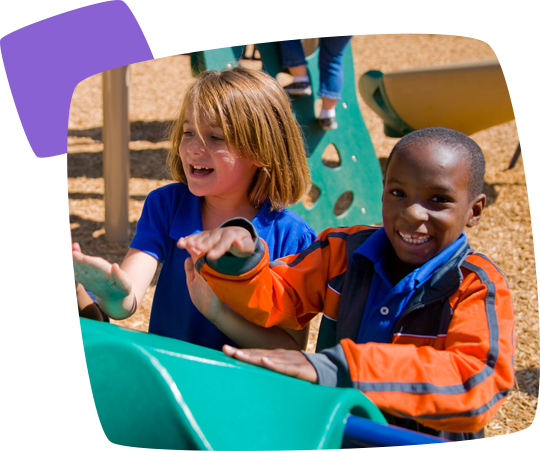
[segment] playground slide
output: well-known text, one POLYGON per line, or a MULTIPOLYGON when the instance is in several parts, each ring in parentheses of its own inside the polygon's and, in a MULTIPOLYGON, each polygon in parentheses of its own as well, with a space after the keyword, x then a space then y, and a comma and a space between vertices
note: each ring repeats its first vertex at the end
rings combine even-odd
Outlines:
POLYGON ((496 58, 479 61, 401 70, 385 74, 375 70, 367 72, 360 77, 359 88, 362 98, 384 120, 384 133, 390 137, 401 137, 410 132, 421 128, 441 126, 457 130, 465 134, 470 135, 476 132, 515 119, 509 94, 501 67, 496 58))
POLYGON ((147 448, 168 449, 226 449, 235 450, 296 449, 334 449, 341 448, 346 419, 351 412, 384 425, 386 421, 376 406, 358 390, 323 387, 288 377, 232 359, 220 352, 173 339, 126 329, 111 324, 81 319, 81 328, 90 381, 98 415, 107 438, 115 444, 147 448))

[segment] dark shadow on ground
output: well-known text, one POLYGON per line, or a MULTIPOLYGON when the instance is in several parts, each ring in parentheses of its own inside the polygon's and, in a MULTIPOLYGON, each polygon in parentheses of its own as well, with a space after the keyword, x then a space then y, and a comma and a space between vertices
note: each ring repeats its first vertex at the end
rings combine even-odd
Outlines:
MULTIPOLYGON (((168 149, 159 148, 161 149, 148 149, 137 151, 130 151, 130 163, 131 177, 144 179, 163 180, 172 180, 166 165, 168 149)), ((82 152, 80 153, 70 153, 67 155, 68 177, 71 178, 81 177, 94 178, 99 178, 103 177, 103 152, 82 152)))
POLYGON ((539 393, 540 368, 530 367, 519 371, 515 373, 517 385, 516 388, 520 391, 528 394, 535 397, 538 397, 539 393))
MULTIPOLYGON (((68 197, 69 199, 78 200, 95 199, 99 200, 103 200, 104 198, 103 194, 95 193, 68 193, 68 197)), ((128 197, 132 200, 139 201, 143 201, 145 200, 147 196, 143 195, 132 195, 128 197)))
POLYGON ((486 207, 487 207, 495 203, 495 202, 498 197, 499 193, 495 188, 496 184, 490 184, 486 182, 484 182, 484 186, 482 192, 487 195, 486 196, 486 207))
MULTIPOLYGON (((130 124, 130 141, 147 141, 155 143, 165 141, 167 140, 167 132, 173 121, 132 121, 130 124)), ((102 141, 102 127, 97 127, 95 128, 80 130, 68 130, 68 137, 79 137, 90 138, 96 141, 102 141)))

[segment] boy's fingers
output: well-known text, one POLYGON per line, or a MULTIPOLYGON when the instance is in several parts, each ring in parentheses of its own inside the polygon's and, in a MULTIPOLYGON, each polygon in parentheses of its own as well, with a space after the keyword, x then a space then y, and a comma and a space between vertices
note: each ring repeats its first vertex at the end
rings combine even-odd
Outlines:
POLYGON ((74 242, 72 245, 72 250, 74 251, 81 252, 81 250, 80 246, 78 242, 74 242))
POLYGON ((253 241, 249 232, 244 230, 246 229, 232 228, 229 230, 225 230, 221 236, 213 237, 216 241, 211 250, 208 251, 208 257, 212 259, 216 259, 222 256, 227 252, 230 252, 237 257, 244 258, 252 254, 254 249, 253 241))
POLYGON ((254 249, 253 242, 250 234, 247 230, 240 227, 226 227, 209 231, 205 231, 198 234, 180 238, 177 243, 178 248, 185 248, 192 255, 206 252, 210 259, 216 259, 222 256, 227 252, 230 251, 235 255, 239 257, 245 257, 251 255, 254 249))
POLYGON ((237 350, 238 349, 228 345, 223 345, 222 350, 227 356, 232 357, 233 357, 235 353, 237 350))
POLYGON ((254 252, 255 246, 253 240, 250 235, 246 237, 242 237, 241 239, 237 239, 234 243, 238 252, 234 252, 235 256, 243 258, 248 257, 254 252))
POLYGON ((308 381, 313 383, 317 383, 317 375, 315 369, 307 359, 301 352, 280 349, 274 350, 250 349, 244 349, 240 350, 224 344, 223 349, 225 354, 236 359, 259 366, 293 377, 308 381))
POLYGON ((231 239, 227 239, 216 242, 207 252, 207 256, 209 259, 216 260, 221 257, 231 249, 233 243, 231 239))

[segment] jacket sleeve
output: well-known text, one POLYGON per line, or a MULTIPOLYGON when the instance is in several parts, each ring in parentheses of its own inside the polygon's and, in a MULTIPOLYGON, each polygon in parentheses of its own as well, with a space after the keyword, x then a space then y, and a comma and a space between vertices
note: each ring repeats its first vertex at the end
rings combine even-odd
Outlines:
POLYGON ((460 289, 450 299, 454 311, 443 349, 436 349, 431 346, 416 346, 412 344, 383 344, 377 343, 357 344, 347 339, 327 352, 333 364, 319 365, 321 374, 326 374, 325 380, 345 381, 340 386, 352 385, 362 391, 382 410, 399 417, 412 419, 431 428, 452 432, 476 432, 486 425, 496 412, 514 385, 513 358, 515 338, 512 298, 504 277, 493 264, 479 256, 475 255, 468 258, 464 266, 464 279, 460 289), (336 363, 342 355, 347 362, 336 363), (332 372, 328 369, 333 367, 334 377, 328 377, 332 372), (346 381, 345 375, 350 376, 350 381, 346 381))
POLYGON ((210 285, 217 297, 251 322, 264 327, 279 326, 294 329, 301 329, 318 313, 323 310, 327 293, 327 281, 345 271, 346 262, 345 253, 345 239, 348 234, 341 229, 329 229, 324 232, 307 248, 297 255, 289 256, 270 262, 266 245, 262 239, 256 238, 256 250, 253 255, 246 259, 241 259, 227 255, 215 261, 207 260, 205 254, 199 258, 196 265, 197 269, 210 285))

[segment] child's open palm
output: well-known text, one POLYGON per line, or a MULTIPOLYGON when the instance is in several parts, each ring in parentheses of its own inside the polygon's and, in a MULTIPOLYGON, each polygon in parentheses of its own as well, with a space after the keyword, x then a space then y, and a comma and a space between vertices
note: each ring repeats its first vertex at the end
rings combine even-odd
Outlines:
POLYGON ((78 243, 73 243, 73 261, 76 281, 80 283, 98 297, 110 301, 122 300, 132 292, 132 283, 130 277, 115 263, 111 264, 102 258, 90 256, 83 254, 78 243))

